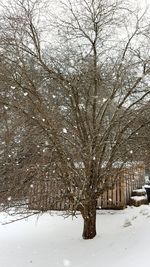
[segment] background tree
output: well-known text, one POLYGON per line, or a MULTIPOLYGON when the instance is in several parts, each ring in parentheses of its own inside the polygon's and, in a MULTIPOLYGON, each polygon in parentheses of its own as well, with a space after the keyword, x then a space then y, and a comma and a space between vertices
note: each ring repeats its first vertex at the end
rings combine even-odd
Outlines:
MULTIPOLYGON (((40 179, 41 184, 48 168, 50 174, 49 179, 60 179, 64 189, 60 199, 67 198, 71 204, 68 213, 74 215, 78 209, 81 213, 84 221, 83 239, 93 238, 96 234, 96 206, 98 197, 107 189, 114 186, 121 170, 127 161, 133 160, 133 154, 130 149, 134 144, 133 137, 147 125, 149 125, 149 117, 143 121, 139 118, 144 117, 146 104, 149 96, 149 73, 150 69, 149 62, 149 26, 146 21, 147 16, 143 10, 136 11, 133 7, 129 7, 127 3, 118 1, 78 0, 65 0, 58 9, 59 17, 48 12, 48 6, 41 8, 41 1, 17 0, 5 7, 1 19, 0 39, 1 63, 2 69, 0 74, 4 82, 1 86, 1 106, 4 111, 2 118, 2 138, 8 130, 5 126, 6 114, 10 119, 10 128, 14 128, 14 133, 11 137, 15 152, 13 157, 7 150, 9 146, 3 141, 5 147, 2 156, 5 163, 11 155, 11 178, 9 168, 3 171, 6 180, 10 186, 8 191, 12 194, 17 190, 22 192, 23 188, 28 188, 34 179, 40 179), (121 162, 119 169, 114 175, 114 166, 115 162, 121 162), (46 150, 46 157, 43 156, 43 149, 46 150), (18 184, 17 177, 21 177, 18 184), (19 171, 19 176, 17 174, 17 167, 19 171), (17 163, 14 162, 17 156, 17 163), (42 166, 47 166, 44 170, 42 166)), ((142 142, 135 150, 141 149, 142 142)))

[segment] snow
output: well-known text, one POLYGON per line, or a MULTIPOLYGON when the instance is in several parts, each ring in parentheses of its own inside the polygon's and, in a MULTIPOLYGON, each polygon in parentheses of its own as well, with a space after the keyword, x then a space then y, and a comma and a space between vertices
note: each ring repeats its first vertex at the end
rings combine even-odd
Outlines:
POLYGON ((144 186, 145 190, 146 188, 150 188, 150 185, 146 184, 144 186))
POLYGON ((134 196, 130 198, 133 200, 138 201, 147 200, 147 196, 134 196))
POLYGON ((8 106, 4 105, 4 109, 7 110, 8 110, 8 106))
POLYGON ((85 166, 83 162, 74 162, 74 164, 75 168, 79 169, 80 168, 85 168, 85 166))
POLYGON ((132 225, 131 221, 128 219, 126 219, 123 225, 123 227, 128 227, 132 225))
POLYGON ((136 189, 131 191, 134 193, 134 192, 137 193, 138 192, 139 193, 143 193, 144 194, 146 192, 145 189, 136 189))
POLYGON ((77 105, 79 106, 79 108, 83 109, 81 108, 85 108, 85 105, 81 103, 82 104, 77 105))
POLYGON ((69 260, 68 259, 64 259, 63 261, 63 265, 66 267, 70 266, 71 264, 69 260))
POLYGON ((27 96, 28 94, 28 92, 24 92, 24 96, 27 96))
POLYGON ((65 133, 67 133, 67 129, 65 128, 63 128, 63 133, 67 134, 65 133))
MULTIPOLYGON (((76 219, 68 218, 65 219, 61 216, 57 216, 54 212, 52 217, 48 213, 41 216, 38 220, 34 217, 6 225, 0 225, 0 236, 1 240, 0 245, 0 266, 5 267, 64 267, 92 267, 90 266, 100 267, 134 267, 149 266, 149 246, 150 224, 150 206, 143 206, 138 207, 128 207, 127 209, 119 211, 106 210, 97 211, 97 236, 92 240, 83 240, 81 236, 83 223, 79 214, 76 219)), ((5 214, 1 212, 0 217, 0 221, 6 221, 5 214)))
MULTIPOLYGON (((129 161, 125 162, 117 161, 112 164, 113 168, 119 168, 123 166, 124 168, 128 168, 133 167, 137 165, 141 165, 145 164, 141 161, 129 161)), ((102 165, 103 169, 104 168, 106 167, 108 162, 106 161, 104 161, 102 165)))
POLYGON ((45 141, 45 145, 47 145, 48 147, 49 143, 48 141, 47 141, 45 141))

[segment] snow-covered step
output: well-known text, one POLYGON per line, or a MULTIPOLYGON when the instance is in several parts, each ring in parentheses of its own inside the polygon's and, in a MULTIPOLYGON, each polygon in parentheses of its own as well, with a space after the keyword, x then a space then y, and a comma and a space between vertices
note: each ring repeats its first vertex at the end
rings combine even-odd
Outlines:
POLYGON ((144 204, 148 204, 148 202, 147 195, 143 195, 139 196, 134 196, 130 197, 130 205, 137 206, 143 205, 144 204))
POLYGON ((136 189, 132 191, 132 196, 145 196, 146 194, 146 190, 144 189, 136 189))

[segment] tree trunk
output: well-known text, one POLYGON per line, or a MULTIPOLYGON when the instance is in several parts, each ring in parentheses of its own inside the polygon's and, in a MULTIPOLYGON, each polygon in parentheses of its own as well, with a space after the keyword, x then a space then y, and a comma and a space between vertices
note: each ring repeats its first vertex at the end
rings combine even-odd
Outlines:
POLYGON ((85 205, 83 211, 82 209, 82 214, 84 222, 83 235, 82 233, 83 239, 93 239, 96 235, 96 207, 97 201, 95 200, 90 202, 85 205))

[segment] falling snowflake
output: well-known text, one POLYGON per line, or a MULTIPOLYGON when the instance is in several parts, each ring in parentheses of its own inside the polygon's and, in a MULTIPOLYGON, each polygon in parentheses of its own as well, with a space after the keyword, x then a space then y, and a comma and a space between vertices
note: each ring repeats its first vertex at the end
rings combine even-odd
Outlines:
POLYGON ((66 267, 72 266, 71 265, 71 264, 69 260, 68 259, 64 259, 63 261, 63 265, 66 267))
POLYGON ((130 154, 133 154, 133 150, 130 150, 130 154))
POLYGON ((28 92, 24 92, 24 96, 27 96, 28 94, 28 92))
POLYGON ((47 141, 45 141, 45 145, 47 145, 48 147, 49 143, 48 141, 47 141))
POLYGON ((65 128, 63 128, 63 133, 67 134, 65 133, 67 133, 67 129, 65 128))
POLYGON ((85 108, 85 105, 81 103, 81 104, 78 105, 80 109, 81 108, 85 108))
POLYGON ((8 201, 12 201, 10 200, 12 199, 10 195, 7 199, 8 201))
POLYGON ((31 183, 30 188, 33 188, 33 184, 32 185, 31 183))
POLYGON ((43 117, 42 121, 45 122, 45 119, 43 117))
POLYGON ((4 105, 4 109, 7 110, 8 110, 8 106, 4 105))
POLYGON ((61 104, 60 108, 62 111, 66 111, 68 108, 66 106, 62 105, 61 104))

